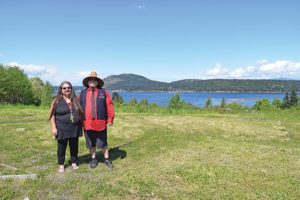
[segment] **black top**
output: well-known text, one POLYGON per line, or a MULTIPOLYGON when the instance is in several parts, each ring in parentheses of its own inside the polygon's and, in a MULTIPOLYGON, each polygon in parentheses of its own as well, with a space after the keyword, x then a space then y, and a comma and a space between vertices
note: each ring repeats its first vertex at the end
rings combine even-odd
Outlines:
POLYGON ((56 104, 55 111, 55 122, 57 130, 56 140, 60 140, 70 138, 72 138, 82 136, 82 124, 80 116, 76 111, 76 110, 73 103, 72 102, 72 107, 73 123, 71 120, 71 113, 68 105, 64 99, 62 99, 56 104))

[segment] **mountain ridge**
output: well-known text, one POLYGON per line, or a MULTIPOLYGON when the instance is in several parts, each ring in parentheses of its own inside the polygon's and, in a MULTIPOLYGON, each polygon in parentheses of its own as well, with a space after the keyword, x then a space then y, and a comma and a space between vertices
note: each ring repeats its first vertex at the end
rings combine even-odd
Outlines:
MULTIPOLYGON (((289 80, 267 79, 201 79, 184 79, 171 82, 170 83, 152 80, 140 75, 128 73, 125 74, 113 75, 104 78, 104 87, 112 91, 139 91, 144 92, 151 91, 164 92, 162 91, 171 92, 262 92, 269 93, 280 92, 280 93, 294 90, 299 91, 300 85, 300 80, 289 80)), ((73 86, 77 90, 83 89, 83 86, 73 86)), ((55 89, 59 86, 54 86, 55 89)))
POLYGON ((120 74, 118 75, 114 75, 104 78, 105 87, 110 90, 129 91, 195 91, 199 92, 203 91, 218 92, 284 92, 294 90, 298 90, 300 87, 300 80, 289 80, 267 79, 205 79, 207 80, 199 79, 184 79, 171 82, 167 83, 167 82, 156 81, 152 80, 140 75, 132 74, 120 74))

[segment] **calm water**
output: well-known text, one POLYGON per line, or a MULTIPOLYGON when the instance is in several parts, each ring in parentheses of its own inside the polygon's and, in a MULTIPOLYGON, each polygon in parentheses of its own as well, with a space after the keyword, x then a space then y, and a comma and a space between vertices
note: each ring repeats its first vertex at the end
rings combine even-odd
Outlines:
MULTIPOLYGON (((227 103, 237 103, 248 106, 253 106, 257 100, 265 98, 272 102, 276 98, 283 99, 285 95, 284 93, 219 93, 197 92, 183 92, 179 94, 184 101, 192 104, 196 106, 204 106, 207 99, 211 97, 214 105, 220 105, 222 98, 224 97, 227 103)), ((127 102, 134 98, 135 98, 139 101, 143 99, 147 99, 149 103, 155 103, 159 105, 168 105, 169 99, 177 93, 173 92, 118 92, 123 98, 125 102, 127 102)))

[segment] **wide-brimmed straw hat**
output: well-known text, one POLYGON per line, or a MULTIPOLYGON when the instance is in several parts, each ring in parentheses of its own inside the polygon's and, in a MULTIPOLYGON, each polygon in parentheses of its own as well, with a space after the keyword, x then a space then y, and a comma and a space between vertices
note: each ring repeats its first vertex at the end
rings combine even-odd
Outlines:
POLYGON ((98 77, 97 76, 97 72, 93 71, 89 74, 91 75, 83 79, 83 85, 86 87, 88 87, 88 81, 91 79, 96 79, 98 82, 98 88, 102 87, 104 85, 104 81, 98 77))

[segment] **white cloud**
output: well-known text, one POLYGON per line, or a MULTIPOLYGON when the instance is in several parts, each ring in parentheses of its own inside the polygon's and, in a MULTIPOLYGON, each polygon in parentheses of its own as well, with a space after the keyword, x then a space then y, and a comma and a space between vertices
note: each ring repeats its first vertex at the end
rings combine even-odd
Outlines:
POLYGON ((247 78, 254 74, 255 70, 255 67, 251 66, 247 66, 249 67, 242 68, 238 68, 234 70, 229 73, 230 75, 230 77, 238 79, 243 78, 247 78))
POLYGON ((295 62, 287 60, 279 60, 274 62, 270 62, 265 59, 259 61, 255 64, 251 66, 240 67, 233 69, 229 70, 225 68, 222 68, 221 64, 217 62, 216 66, 208 70, 207 69, 206 78, 223 78, 246 79, 270 79, 283 78, 300 79, 300 62, 295 62))
MULTIPOLYGON (((44 66, 29 64, 20 64, 16 62, 11 62, 5 65, 16 66, 17 66, 25 72, 28 76, 29 77, 39 77, 43 80, 45 81, 49 81, 52 85, 60 85, 61 82, 65 81, 69 81, 73 84, 71 85, 81 86, 82 84, 82 80, 86 77, 90 75, 90 72, 94 70, 98 72, 98 70, 96 69, 92 69, 88 71, 71 71, 73 72, 65 71, 63 68, 54 66, 44 66)), ((102 79, 110 75, 112 75, 112 73, 98 73, 98 77, 102 79)))
POLYGON ((228 74, 228 69, 227 69, 223 67, 222 67, 220 63, 217 63, 216 66, 211 69, 207 70, 207 73, 206 73, 209 77, 214 78, 220 78, 226 76, 227 72, 228 74))
POLYGON ((55 70, 50 68, 44 67, 46 66, 41 66, 30 64, 20 64, 16 62, 12 62, 7 64, 7 65, 14 66, 18 66, 19 68, 24 70, 27 75, 31 77, 32 76, 39 76, 47 74, 51 74, 55 73, 55 70))
POLYGON ((285 73, 285 72, 293 74, 294 73, 299 72, 300 68, 300 62, 296 63, 291 61, 284 60, 280 60, 273 63, 265 63, 258 67, 261 72, 272 73, 285 73))

